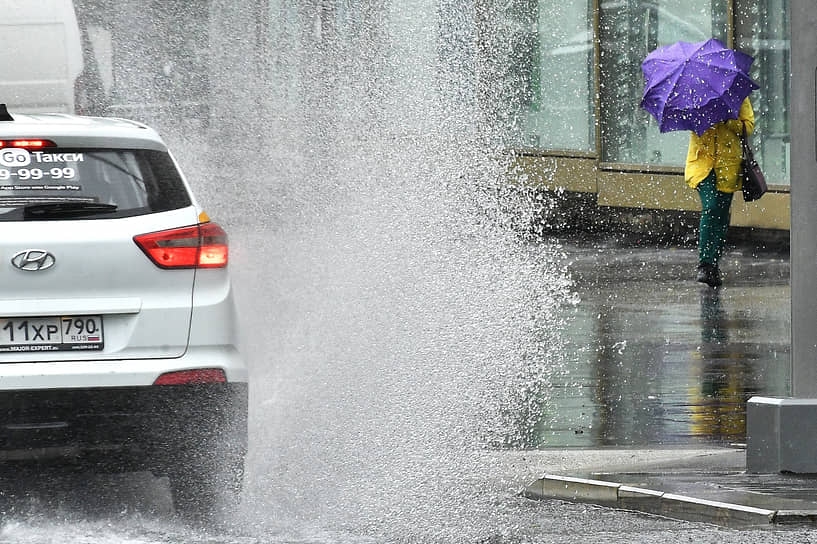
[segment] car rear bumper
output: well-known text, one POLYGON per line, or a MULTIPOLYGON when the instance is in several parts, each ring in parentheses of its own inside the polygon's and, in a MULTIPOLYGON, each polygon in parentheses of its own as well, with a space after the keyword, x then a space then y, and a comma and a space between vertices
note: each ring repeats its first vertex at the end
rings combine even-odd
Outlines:
POLYGON ((175 358, 154 358, 110 360, 93 360, 35 361, 0 363, 0 393, 7 390, 73 389, 140 386, 150 386, 162 373, 203 368, 216 368, 224 371, 228 382, 246 382, 248 378, 247 368, 236 347, 232 345, 216 345, 214 346, 191 346, 183 356, 175 358))
POLYGON ((6 465, 32 461, 45 463, 64 462, 80 464, 99 470, 151 470, 162 474, 168 467, 168 460, 194 454, 197 448, 206 450, 216 443, 222 444, 242 456, 246 453, 247 419, 247 382, 190 385, 0 391, 0 461, 6 465))

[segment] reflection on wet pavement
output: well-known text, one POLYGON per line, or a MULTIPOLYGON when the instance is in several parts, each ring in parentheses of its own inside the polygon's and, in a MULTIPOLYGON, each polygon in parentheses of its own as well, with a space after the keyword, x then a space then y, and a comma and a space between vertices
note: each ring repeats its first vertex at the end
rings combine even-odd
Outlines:
POLYGON ((696 443, 724 444, 745 442, 745 401, 753 395, 788 395, 790 344, 790 302, 788 253, 754 255, 748 250, 733 249, 720 264, 725 275, 723 288, 715 290, 693 281, 695 250, 620 247, 597 245, 566 245, 569 265, 580 298, 567 327, 565 360, 554 378, 554 388, 543 410, 534 447, 685 444, 696 443))

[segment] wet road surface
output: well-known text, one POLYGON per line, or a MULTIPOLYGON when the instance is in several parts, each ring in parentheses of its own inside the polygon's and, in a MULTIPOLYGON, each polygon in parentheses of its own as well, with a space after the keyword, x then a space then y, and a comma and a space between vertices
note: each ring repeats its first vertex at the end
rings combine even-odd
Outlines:
MULTIPOLYGON (((328 530, 315 521, 292 519, 286 520, 249 517, 258 514, 251 505, 245 504, 235 516, 218 528, 203 528, 186 524, 174 516, 167 503, 165 483, 146 474, 105 476, 79 475, 26 482, 24 495, 1 498, 3 523, 0 529, 0 543, 33 543, 226 544, 367 544, 385 542, 464 542, 482 544, 606 543, 626 535, 627 542, 640 543, 676 541, 710 543, 800 543, 813 541, 814 533, 806 529, 730 531, 702 524, 680 522, 658 517, 592 506, 554 501, 530 501, 510 493, 499 493, 497 489, 483 490, 493 493, 495 514, 477 519, 463 517, 462 521, 483 526, 480 536, 474 536, 474 527, 462 526, 462 536, 437 540, 433 537, 415 538, 408 527, 403 539, 384 539, 373 535, 361 536, 361 531, 328 530)), ((478 503, 481 499, 478 492, 473 499, 478 503)), ((579 454, 569 461, 576 463, 579 454)))
POLYGON ((745 401, 753 395, 787 395, 790 372, 790 299, 788 253, 756 250, 746 247, 732 248, 721 262, 725 284, 717 290, 693 281, 697 253, 691 248, 622 247, 608 242, 567 246, 569 266, 581 301, 573 310, 566 332, 568 345, 562 379, 557 381, 540 423, 536 446, 625 446, 741 443, 745 441, 745 401))

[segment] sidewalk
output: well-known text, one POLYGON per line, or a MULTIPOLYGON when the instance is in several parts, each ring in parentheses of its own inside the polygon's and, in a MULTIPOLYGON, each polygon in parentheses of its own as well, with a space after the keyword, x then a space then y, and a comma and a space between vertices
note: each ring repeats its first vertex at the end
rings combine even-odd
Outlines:
POLYGON ((692 281, 697 258, 695 248, 664 248, 629 246, 596 241, 565 245, 569 266, 581 300, 565 332, 567 343, 564 380, 555 383, 541 427, 539 447, 630 448, 637 463, 545 474, 526 489, 529 497, 580 501, 665 515, 669 517, 737 526, 817 522, 817 478, 785 475, 750 475, 745 473, 745 404, 754 395, 786 396, 790 388, 790 306, 788 248, 759 250, 746 245, 731 248, 721 261, 725 284, 717 291, 692 281), (679 448, 677 458, 667 458, 666 449, 679 448), (703 448, 703 452, 681 454, 682 448, 703 448), (664 447, 662 456, 650 456, 650 450, 664 447))
POLYGON ((597 470, 548 474, 532 483, 524 492, 529 498, 567 500, 638 511, 691 521, 706 522, 732 527, 751 527, 779 525, 817 524, 817 477, 780 474, 762 475, 745 473, 745 454, 744 450, 723 448, 683 455, 675 459, 652 461, 648 452, 634 452, 640 462, 630 465, 621 465, 597 470))

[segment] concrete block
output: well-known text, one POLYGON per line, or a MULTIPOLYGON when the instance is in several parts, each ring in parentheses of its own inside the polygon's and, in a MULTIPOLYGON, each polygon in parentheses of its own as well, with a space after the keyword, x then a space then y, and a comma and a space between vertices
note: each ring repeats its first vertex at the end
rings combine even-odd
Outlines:
POLYGON ((817 473, 817 458, 814 454, 817 449, 817 399, 753 397, 747 402, 747 450, 746 455, 747 471, 751 473, 769 473, 790 472, 800 474, 817 473))
POLYGON ((774 399, 763 397, 751 397, 747 403, 747 446, 746 457, 747 471, 751 473, 776 473, 780 471, 779 446, 779 433, 780 427, 779 422, 780 410, 779 406, 781 399, 774 399))
POLYGON ((540 499, 545 498, 544 493, 544 478, 540 478, 525 488, 527 489, 523 492, 524 496, 533 499, 540 499))
POLYGON ((618 490, 618 504, 620 508, 637 511, 657 514, 661 513, 661 498, 664 494, 664 492, 623 485, 618 490))
POLYGON ((546 475, 543 482, 543 496, 551 498, 570 501, 585 502, 608 506, 618 506, 618 490, 621 484, 597 480, 551 475, 546 475))
POLYGON ((817 510, 778 510, 774 518, 775 523, 783 525, 812 525, 817 524, 817 510))
POLYGON ((706 500, 685 496, 665 493, 661 498, 661 514, 672 518, 700 522, 704 522, 733 527, 762 526, 767 526, 773 523, 776 511, 706 500))

